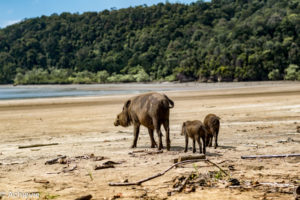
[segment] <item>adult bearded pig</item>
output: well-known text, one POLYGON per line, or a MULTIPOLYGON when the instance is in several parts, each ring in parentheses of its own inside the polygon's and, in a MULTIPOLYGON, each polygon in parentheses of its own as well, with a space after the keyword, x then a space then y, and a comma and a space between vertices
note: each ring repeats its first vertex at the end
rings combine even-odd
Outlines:
POLYGON ((174 107, 174 102, 171 100, 164 94, 157 93, 153 92, 154 93, 149 93, 143 94, 133 97, 126 101, 123 107, 123 111, 119 114, 118 114, 114 124, 116 126, 120 125, 124 127, 128 127, 132 124, 134 127, 134 138, 132 148, 136 147, 139 134, 140 125, 145 126, 148 130, 151 141, 151 148, 153 148, 157 145, 154 139, 153 132, 156 131, 159 139, 159 143, 158 148, 159 150, 163 148, 162 139, 162 134, 160 128, 162 124, 166 132, 166 140, 167 150, 170 150, 169 125, 169 110, 174 107))

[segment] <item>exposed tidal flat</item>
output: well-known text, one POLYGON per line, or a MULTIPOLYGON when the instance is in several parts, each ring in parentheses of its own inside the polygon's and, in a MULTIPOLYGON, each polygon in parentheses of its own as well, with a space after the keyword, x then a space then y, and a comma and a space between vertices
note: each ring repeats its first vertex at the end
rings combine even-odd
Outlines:
MULTIPOLYGON (((0 194, 6 195, 2 199, 13 197, 22 198, 26 195, 39 194, 39 199, 49 199, 49 195, 58 199, 75 199, 81 196, 90 194, 95 199, 109 199, 118 194, 122 194, 122 199, 237 199, 241 200, 258 199, 293 199, 292 188, 278 188, 284 191, 264 186, 258 186, 257 183, 265 183, 294 185, 299 182, 299 158, 294 157, 250 160, 240 158, 241 156, 295 154, 299 153, 300 134, 296 131, 300 123, 300 82, 250 82, 228 83, 192 83, 109 84, 105 85, 64 85, 60 87, 80 88, 84 90, 119 91, 133 92, 147 90, 163 91, 176 104, 170 111, 170 129, 171 149, 158 154, 144 154, 157 150, 151 149, 148 130, 141 126, 137 149, 131 149, 133 138, 133 127, 114 126, 114 121, 127 99, 137 94, 120 94, 116 95, 30 99, 4 100, 0 101, 0 194), (194 192, 188 194, 182 192, 169 197, 167 192, 173 189, 175 177, 182 177, 197 170, 201 175, 220 172, 215 166, 201 162, 173 169, 164 175, 135 187, 112 187, 107 184, 113 182, 134 182, 157 174, 173 165, 173 159, 183 156, 195 155, 190 148, 188 152, 184 152, 185 138, 180 134, 182 122, 189 120, 203 120, 208 113, 213 113, 221 117, 221 124, 217 149, 207 148, 207 159, 217 164, 241 184, 240 188, 224 186, 228 178, 223 176, 222 180, 207 176, 204 186, 197 186, 194 192), (45 165, 46 162, 59 156, 66 156, 70 163, 62 164, 45 165), (114 168, 94 170, 95 166, 112 161, 118 163, 114 168), (57 144, 45 146, 26 148, 18 148, 22 146, 30 146, 38 144, 57 144), (105 158, 100 161, 85 158, 92 156, 105 158), (140 198, 145 196, 145 191, 149 191, 146 198, 140 198), (142 152, 131 155, 133 151, 142 152)), ((54 88, 61 86, 17 86, 16 88, 30 87, 39 88, 47 87, 54 88)), ((163 131, 163 144, 165 144, 165 132, 163 131)), ((26 198, 35 199, 34 195, 26 198)))
MULTIPOLYGON (((222 89, 239 88, 271 86, 274 86, 290 84, 292 83, 288 81, 263 81, 261 82, 234 82, 212 83, 200 83, 196 82, 180 83, 166 82, 158 83, 133 83, 111 84, 92 84, 70 85, 20 85, 16 86, 10 85, 0 85, 0 100, 17 99, 47 98, 60 97, 73 97, 96 96, 112 95, 125 94, 135 94, 153 91, 190 91, 222 89)), ((296 85, 299 82, 295 82, 296 85)))

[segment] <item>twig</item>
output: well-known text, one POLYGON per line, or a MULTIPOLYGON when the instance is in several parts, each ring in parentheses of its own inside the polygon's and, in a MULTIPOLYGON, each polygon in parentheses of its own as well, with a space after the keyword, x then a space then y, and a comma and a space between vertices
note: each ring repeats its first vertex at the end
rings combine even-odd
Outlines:
POLYGON ((58 145, 58 143, 52 143, 48 144, 37 144, 22 146, 17 147, 20 149, 27 148, 38 147, 47 146, 58 145))
POLYGON ((184 164, 192 163, 201 161, 205 161, 205 159, 197 159, 193 160, 187 160, 180 162, 174 164, 164 171, 147 178, 140 180, 136 182, 118 183, 109 183, 109 186, 125 186, 136 185, 140 185, 145 182, 161 176, 168 172, 169 171, 173 168, 177 166, 177 165, 184 164))
POLYGON ((215 166, 220 169, 221 173, 222 172, 227 176, 229 176, 228 173, 227 173, 220 167, 218 165, 207 159, 205 161, 209 163, 214 165, 215 166))
POLYGON ((59 159, 64 159, 67 157, 65 156, 60 156, 58 157, 47 161, 46 160, 45 165, 49 164, 47 165, 56 164, 54 163, 58 162, 59 159))
POLYGON ((281 155, 255 155, 245 156, 241 156, 242 159, 248 159, 263 158, 273 158, 288 157, 300 157, 300 154, 283 154, 281 155))

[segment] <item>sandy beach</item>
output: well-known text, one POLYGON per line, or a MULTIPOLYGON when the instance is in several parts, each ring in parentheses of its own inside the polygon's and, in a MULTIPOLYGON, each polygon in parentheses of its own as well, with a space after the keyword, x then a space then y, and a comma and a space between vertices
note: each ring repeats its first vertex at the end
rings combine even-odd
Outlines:
MULTIPOLYGON (((136 150, 130 148, 133 138, 132 128, 115 127, 113 123, 116 116, 122 109, 124 102, 130 97, 136 94, 102 96, 96 97, 76 97, 12 100, 6 100, 0 101, 0 195, 4 199, 23 199, 22 194, 38 194, 40 199, 71 199, 90 194, 96 199, 263 199, 295 199, 292 193, 295 185, 300 185, 300 157, 246 160, 240 157, 246 155, 258 155, 295 154, 300 153, 300 133, 296 131, 300 123, 300 82, 262 82, 250 83, 230 83, 201 86, 193 83, 185 84, 175 84, 177 91, 168 90, 163 92, 174 101, 175 105, 170 114, 171 151, 164 149, 163 153, 146 154, 155 150, 150 148, 150 139, 146 128, 142 127, 136 150), (232 177, 240 181, 240 187, 228 187, 228 177, 218 178, 214 177, 203 185, 195 184, 195 192, 182 191, 168 196, 168 191, 172 191, 175 177, 185 175, 196 171, 199 175, 220 170, 214 166, 201 161, 194 164, 188 164, 171 170, 162 176, 146 182, 139 186, 113 187, 108 185, 109 182, 133 182, 153 175, 163 171, 173 164, 172 160, 181 156, 193 154, 191 150, 192 141, 188 152, 184 153, 184 137, 180 135, 181 126, 184 121, 197 119, 202 121, 208 113, 213 113, 221 117, 221 127, 219 135, 219 145, 217 149, 207 148, 207 158, 221 167, 232 177), (67 157, 67 163, 59 164, 45 165, 45 162, 62 155, 67 157), (94 165, 100 165, 108 161, 116 162, 113 168, 94 170, 94 165), (20 145, 59 143, 55 145, 20 149, 20 145), (283 187, 263 186, 258 183, 282 184, 283 187), (103 156, 104 160, 94 161, 96 156, 103 156), (141 149, 141 153, 129 153, 141 149)), ((137 88, 141 90, 141 85, 124 84, 104 86, 121 90, 125 88, 137 88)), ((159 91, 159 87, 167 87, 162 84, 154 84, 148 87, 159 91)), ((32 195, 29 199, 38 199, 32 195)))

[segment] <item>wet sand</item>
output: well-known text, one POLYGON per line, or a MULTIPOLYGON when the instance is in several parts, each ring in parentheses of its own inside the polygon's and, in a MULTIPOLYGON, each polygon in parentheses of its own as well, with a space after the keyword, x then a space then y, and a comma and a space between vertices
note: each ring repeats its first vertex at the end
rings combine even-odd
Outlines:
MULTIPOLYGON (((300 158, 284 158, 245 160, 241 159, 241 155, 284 154, 300 153, 300 135, 295 128, 300 125, 300 82, 250 82, 248 83, 230 83, 201 86, 194 83, 182 84, 174 84, 178 91, 164 91, 175 103, 175 107, 171 111, 170 119, 171 137, 171 151, 153 155, 147 155, 137 153, 135 157, 127 153, 132 152, 130 148, 133 138, 132 127, 125 128, 113 126, 114 117, 122 110, 123 102, 135 94, 94 97, 56 98, 0 101, 0 193, 19 192, 39 192, 40 198, 49 199, 72 199, 87 194, 93 195, 93 199, 109 199, 116 195, 124 199, 200 199, 293 199, 292 188, 285 188, 284 192, 270 188, 231 189, 226 187, 220 179, 217 186, 211 187, 197 187, 195 192, 187 194, 183 192, 167 197, 167 192, 172 189, 172 179, 177 176, 195 171, 193 164, 171 170, 163 176, 144 183, 140 186, 114 187, 107 186, 109 182, 119 182, 127 179, 131 182, 153 175, 166 169, 172 164, 171 160, 181 155, 192 155, 191 149, 184 154, 184 138, 180 134, 182 121, 197 119, 203 120, 207 114, 214 113, 221 117, 221 127, 219 137, 219 149, 207 148, 207 158, 226 169, 232 178, 236 178, 244 183, 248 181, 282 183, 293 185, 299 184, 300 158), (66 155, 70 160, 70 164, 62 164, 44 165, 45 161, 55 158, 59 155, 66 155), (101 164, 109 160, 122 163, 112 168, 97 170, 93 170, 94 164, 101 164), (59 145, 20 149, 19 145, 57 143, 59 145), (92 154, 107 157, 101 161, 75 157, 92 154), (37 183, 33 179, 49 180, 49 184, 37 183), (78 167, 74 171, 63 173, 63 169, 70 169, 76 165, 78 167)), ((150 149, 150 141, 146 128, 141 128, 137 150, 150 149)), ((197 163, 200 174, 218 170, 214 167, 203 163, 197 163)), ((108 88, 140 88, 145 86, 137 84, 100 86, 108 88)), ((165 88, 164 84, 154 84, 147 87, 165 88)), ((8 199, 7 195, 2 199, 8 199)))

